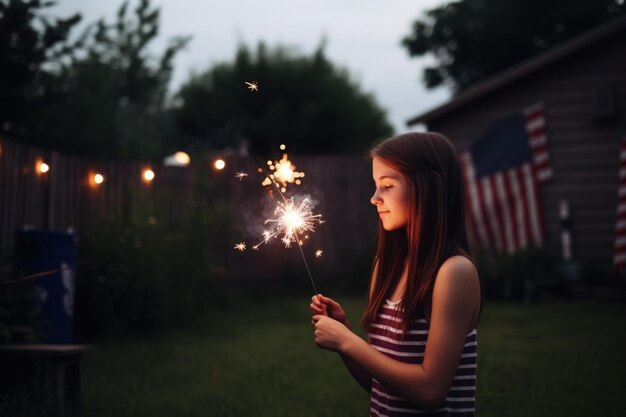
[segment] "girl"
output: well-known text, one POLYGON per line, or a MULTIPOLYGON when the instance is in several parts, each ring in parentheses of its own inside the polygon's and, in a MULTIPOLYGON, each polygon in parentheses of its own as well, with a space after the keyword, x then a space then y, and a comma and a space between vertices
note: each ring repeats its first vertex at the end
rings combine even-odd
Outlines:
POLYGON ((477 337, 476 326, 480 312, 481 294, 478 272, 468 253, 465 225, 463 184, 454 147, 443 135, 435 133, 408 133, 384 140, 371 150, 375 194, 370 198, 380 217, 377 250, 373 263, 368 302, 362 321, 363 328, 368 332, 368 343, 353 333, 344 311, 337 302, 320 294, 313 296, 311 306, 316 343, 319 347, 338 352, 354 378, 370 395, 370 411, 373 416, 435 415, 440 416, 474 416, 475 396, 477 337))

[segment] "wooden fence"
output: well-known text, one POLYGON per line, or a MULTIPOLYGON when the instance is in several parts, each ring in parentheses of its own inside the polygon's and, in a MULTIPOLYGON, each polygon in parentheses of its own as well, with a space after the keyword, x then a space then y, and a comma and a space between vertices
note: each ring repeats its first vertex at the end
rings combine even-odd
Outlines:
MULTIPOLYGON (((59 230, 73 229, 80 235, 81 226, 88 216, 117 216, 122 212, 131 189, 143 204, 149 205, 167 193, 171 206, 171 224, 175 226, 177 213, 189 202, 190 188, 199 175, 211 176, 214 195, 209 197, 229 202, 232 231, 224 243, 223 262, 231 275, 242 277, 271 276, 288 264, 301 262, 298 248, 285 249, 277 240, 255 251, 238 252, 232 248, 239 241, 248 242, 248 248, 260 240, 264 216, 271 215, 271 207, 276 204, 260 184, 263 178, 250 156, 231 153, 193 159, 191 165, 203 164, 202 169, 166 166, 136 161, 117 161, 80 158, 0 139, 0 258, 5 259, 12 254, 15 231, 24 228, 59 230), (220 156, 226 161, 226 168, 218 172, 209 164, 210 158, 220 156), (148 183, 142 179, 142 171, 148 167, 155 172, 155 179, 148 183), (102 184, 94 184, 93 177, 98 172, 105 178, 102 184), (42 162, 49 166, 49 172, 41 173, 39 167, 42 162), (241 170, 249 174, 240 180, 234 175, 241 170)), ((297 169, 306 173, 301 186, 290 189, 298 195, 306 195, 316 202, 315 212, 322 214, 325 221, 305 242, 305 254, 314 273, 325 275, 327 280, 357 263, 365 269, 373 252, 377 218, 369 199, 373 191, 370 165, 362 155, 292 156, 297 169), (316 258, 313 253, 319 249, 323 250, 322 258, 316 258)), ((279 155, 273 155, 271 159, 279 159, 279 155)))

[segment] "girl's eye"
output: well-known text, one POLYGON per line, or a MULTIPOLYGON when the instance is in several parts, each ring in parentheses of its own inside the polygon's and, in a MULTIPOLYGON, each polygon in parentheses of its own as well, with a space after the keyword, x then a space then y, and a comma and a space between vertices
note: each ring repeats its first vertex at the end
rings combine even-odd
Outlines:
POLYGON ((388 186, 383 186, 384 189, 387 190, 391 189, 393 186, 391 185, 386 185, 388 186))

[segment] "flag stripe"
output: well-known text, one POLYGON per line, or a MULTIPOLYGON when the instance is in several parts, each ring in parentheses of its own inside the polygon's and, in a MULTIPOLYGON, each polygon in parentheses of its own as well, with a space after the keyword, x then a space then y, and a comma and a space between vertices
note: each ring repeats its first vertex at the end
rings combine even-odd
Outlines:
POLYGON ((550 157, 547 147, 547 140, 545 134, 545 124, 544 111, 542 103, 537 103, 527 108, 524 112, 527 132, 529 137, 529 145, 530 145, 536 170, 537 180, 541 183, 550 180, 553 175, 552 170, 548 169, 550 157))
POLYGON ((516 169, 512 169, 507 172, 508 176, 508 181, 510 185, 511 195, 515 214, 514 221, 514 227, 516 247, 524 247, 526 244, 526 238, 524 224, 524 212, 521 199, 514 197, 520 195, 520 189, 516 169))
POLYGON ((510 253, 514 252, 514 246, 511 215, 511 208, 509 205, 509 193, 506 186, 503 173, 499 173, 494 176, 497 188, 496 191, 499 198, 498 204, 501 209, 503 227, 504 231, 505 245, 506 251, 510 253))
POLYGON ((540 210, 537 201, 537 193, 536 184, 533 180, 533 172, 530 165, 524 165, 522 168, 526 182, 527 190, 527 198, 529 207, 531 229, 534 243, 538 246, 542 246, 541 220, 540 222, 539 216, 540 210))
POLYGON ((524 206, 523 211, 524 218, 523 219, 523 225, 525 233, 526 238, 522 247, 526 246, 531 240, 532 238, 531 215, 525 203, 525 196, 527 192, 528 192, 523 170, 518 168, 516 172, 520 186, 520 200, 524 206))
POLYGON ((484 199, 480 185, 474 176, 473 181, 475 191, 476 201, 473 202, 473 204, 478 210, 475 217, 479 232, 482 230, 482 242, 485 247, 493 247, 495 244, 495 238, 494 238, 490 228, 489 223, 486 217, 488 214, 484 203, 484 199))
POLYGON ((613 263, 615 268, 623 268, 626 264, 626 137, 622 139, 620 146, 618 178, 618 188, 617 192, 618 198, 618 203, 616 211, 616 228, 614 248, 613 263))
POLYGON ((495 183, 495 176, 491 176, 483 179, 484 191, 488 196, 487 200, 492 219, 493 219, 492 226, 492 230, 494 233, 496 241, 496 247, 501 251, 504 247, 504 227, 499 205, 497 203, 497 195, 495 183))
POLYGON ((469 232, 470 236, 476 236, 479 241, 479 245, 483 247, 489 247, 488 241, 481 216, 474 173, 473 168, 469 160, 470 156, 469 152, 464 152, 459 155, 460 162, 464 183, 467 212, 467 216, 469 232))

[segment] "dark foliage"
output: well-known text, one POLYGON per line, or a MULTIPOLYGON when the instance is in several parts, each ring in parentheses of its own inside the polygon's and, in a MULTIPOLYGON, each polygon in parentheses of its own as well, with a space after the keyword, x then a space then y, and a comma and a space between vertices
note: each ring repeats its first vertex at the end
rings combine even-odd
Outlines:
POLYGON ((372 95, 363 93, 345 70, 339 69, 327 59, 322 46, 310 56, 299 55, 285 48, 268 49, 262 42, 253 53, 245 46, 240 47, 233 62, 219 64, 193 78, 182 87, 175 99, 176 107, 172 110, 175 130, 180 136, 172 138, 172 142, 182 147, 200 143, 211 149, 237 145, 230 137, 248 141, 255 152, 267 154, 276 150, 281 143, 288 143, 291 151, 302 153, 315 153, 362 150, 369 146, 374 139, 389 135, 391 129, 384 112, 376 103, 372 95), (245 82, 258 82, 258 91, 249 90, 245 82))
POLYGON ((6 137, 75 154, 129 158, 162 156, 165 132, 168 128, 165 113, 167 86, 172 72, 174 56, 189 42, 187 38, 174 38, 159 58, 148 53, 148 46, 158 35, 160 10, 150 6, 150 0, 142 0, 131 14, 128 9, 128 1, 120 6, 115 23, 108 23, 102 20, 91 26, 75 41, 69 40, 71 30, 79 20, 79 16, 47 23, 43 11, 52 4, 44 1, 2 0, 0 12, 0 34, 3 38, 0 65, 3 70, 1 103, 11 111, 0 111, 0 133, 6 137))
POLYGON ((423 82, 429 88, 447 85, 458 91, 463 89, 595 26, 624 13, 625 7, 622 0, 529 0, 459 0, 431 9, 413 23, 411 31, 401 42, 411 56, 433 55, 437 61, 436 65, 426 68, 423 73, 423 82))

